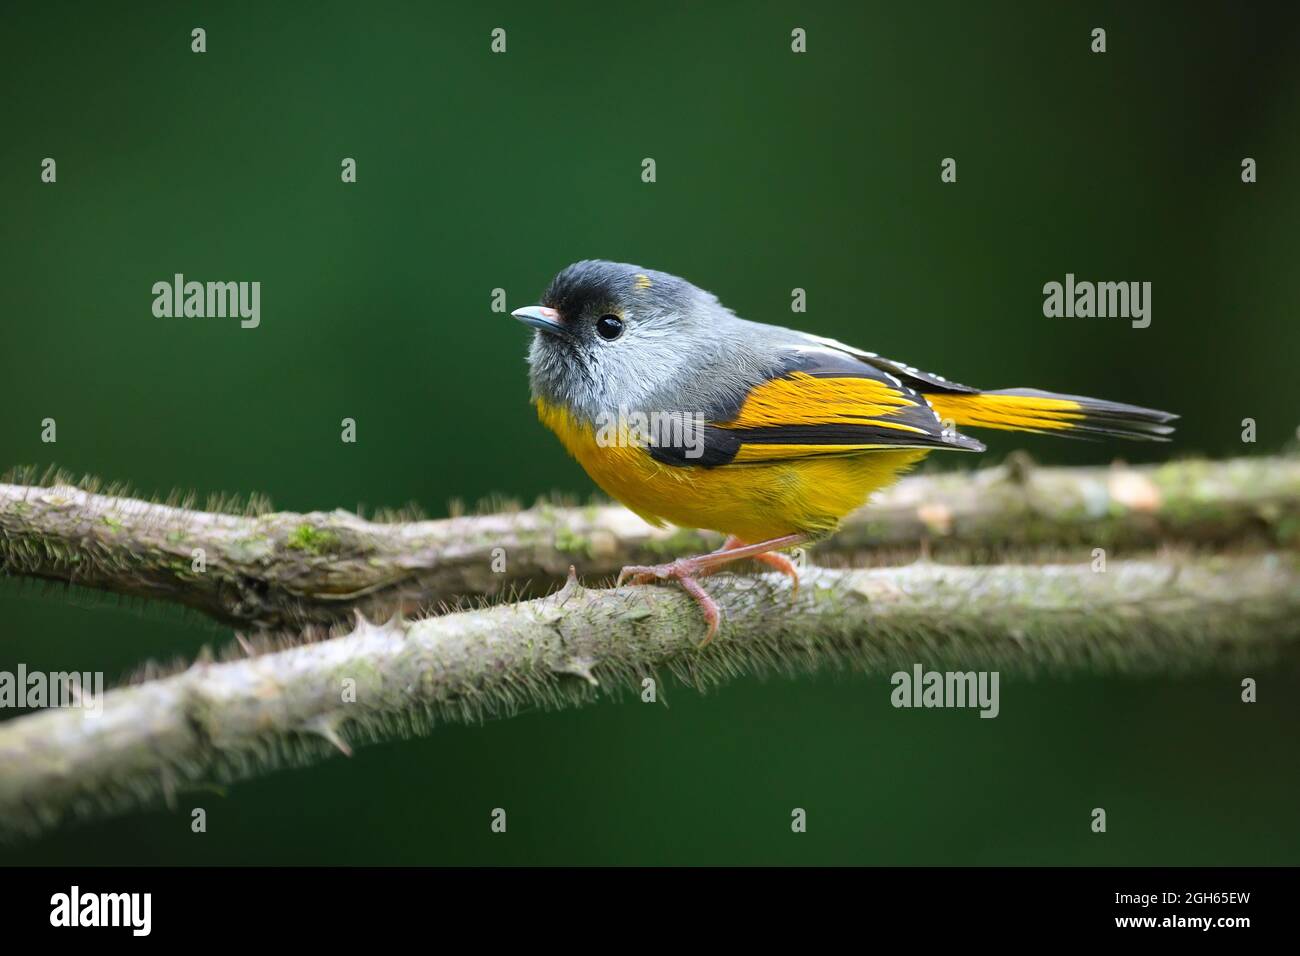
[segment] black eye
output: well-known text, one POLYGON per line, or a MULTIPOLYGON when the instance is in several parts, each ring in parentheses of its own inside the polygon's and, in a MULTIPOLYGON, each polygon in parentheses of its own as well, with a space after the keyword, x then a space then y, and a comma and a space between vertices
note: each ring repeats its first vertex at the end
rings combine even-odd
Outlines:
POLYGON ((600 336, 605 339, 611 341, 618 338, 622 334, 624 326, 622 320, 616 316, 611 314, 604 314, 596 321, 596 329, 600 336))

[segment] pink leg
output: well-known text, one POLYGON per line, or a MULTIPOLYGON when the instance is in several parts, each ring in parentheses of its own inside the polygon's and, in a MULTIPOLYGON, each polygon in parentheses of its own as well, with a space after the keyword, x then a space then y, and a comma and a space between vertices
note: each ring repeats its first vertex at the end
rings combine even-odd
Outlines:
MULTIPOLYGON (((797 568, 794 562, 786 556, 774 551, 755 555, 753 559, 770 567, 791 578, 793 594, 797 596, 800 582, 797 568)), ((725 551, 737 549, 745 546, 745 542, 735 536, 729 536, 721 549, 725 551)))
POLYGON ((666 564, 654 566, 628 566, 621 569, 616 586, 621 586, 626 578, 631 577, 637 585, 656 580, 675 580, 695 599, 703 611, 707 627, 706 637, 699 647, 707 646, 716 634, 720 620, 720 610, 717 604, 700 585, 696 578, 716 571, 728 563, 748 558, 764 561, 794 578, 797 587, 797 572, 792 562, 782 556, 771 554, 774 550, 796 546, 808 540, 804 534, 793 534, 750 545, 743 544, 733 537, 729 537, 723 547, 717 551, 693 557, 682 558, 666 564))

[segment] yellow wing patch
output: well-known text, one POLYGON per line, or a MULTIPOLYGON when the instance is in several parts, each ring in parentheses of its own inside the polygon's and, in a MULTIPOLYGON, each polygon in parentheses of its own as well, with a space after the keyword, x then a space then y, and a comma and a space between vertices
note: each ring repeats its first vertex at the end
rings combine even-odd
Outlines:
POLYGON ((766 443, 742 445, 732 460, 736 463, 749 463, 774 460, 806 458, 810 456, 821 456, 854 453, 875 449, 896 449, 898 445, 876 444, 815 445, 803 444, 773 444, 766 443))
MULTIPOLYGON (((848 378, 816 377, 800 371, 784 377, 767 381, 753 389, 746 398, 738 414, 732 420, 718 423, 718 427, 731 429, 762 428, 801 425, 871 425, 926 435, 925 429, 884 418, 902 409, 916 407, 917 403, 887 383, 867 378, 848 378)), ((822 446, 817 450, 823 454, 833 451, 830 446, 822 446)), ((863 446, 846 445, 840 450, 852 450, 863 446)))

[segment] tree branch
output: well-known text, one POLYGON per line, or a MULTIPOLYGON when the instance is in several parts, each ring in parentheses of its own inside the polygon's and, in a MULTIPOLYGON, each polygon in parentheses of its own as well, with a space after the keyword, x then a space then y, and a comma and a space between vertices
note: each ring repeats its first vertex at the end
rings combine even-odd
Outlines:
MULTIPOLYGON (((306 626, 335 624, 357 608, 376 618, 398 609, 410 614, 472 595, 497 596, 558 582, 572 563, 591 576, 612 575, 624 564, 649 563, 718 546, 718 538, 703 532, 655 530, 620 507, 553 508, 431 521, 388 523, 367 521, 346 512, 272 513, 250 516, 210 513, 93 493, 68 486, 38 487, 0 484, 0 573, 64 582, 121 594, 182 603, 227 624, 248 629, 295 632, 306 626), (196 548, 204 554, 205 570, 193 570, 196 548)), ((910 477, 882 492, 817 551, 823 563, 850 555, 888 560, 914 557, 923 546, 934 557, 952 561, 985 561, 1081 547, 1133 552, 1169 543, 1220 546, 1251 541, 1290 549, 1300 544, 1300 458, 1261 458, 1212 463, 1196 460, 1136 468, 1038 468, 1014 458, 1003 468, 910 477)))
POLYGON ((345 636, 217 663, 207 657, 180 673, 107 692, 97 719, 78 709, 47 710, 0 723, 0 826, 30 834, 76 815, 120 811, 198 787, 250 777, 285 764, 300 765, 361 743, 428 731, 436 722, 508 716, 526 707, 570 705, 633 686, 666 669, 694 686, 707 686, 747 671, 794 673, 828 667, 887 673, 920 663, 938 669, 1005 671, 1023 675, 1066 671, 1173 673, 1206 668, 1253 668, 1295 653, 1300 634, 1300 557, 1283 552, 1242 556, 1164 555, 1158 559, 1111 563, 1103 574, 1081 565, 962 567, 921 562, 898 568, 846 571, 808 569, 797 596, 780 575, 710 579, 725 616, 714 644, 697 651, 704 629, 698 608, 675 587, 581 588, 574 579, 562 591, 543 599, 409 622, 361 623, 345 636))

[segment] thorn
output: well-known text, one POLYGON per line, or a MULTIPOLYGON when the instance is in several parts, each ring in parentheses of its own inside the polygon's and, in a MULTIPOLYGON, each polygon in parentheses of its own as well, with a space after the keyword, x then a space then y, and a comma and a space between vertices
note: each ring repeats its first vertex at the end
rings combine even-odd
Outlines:
POLYGON ((245 636, 239 632, 235 632, 234 637, 247 657, 252 657, 256 656, 255 649, 245 636))
POLYGON ((599 683, 592 673, 592 668, 596 663, 595 659, 584 657, 575 657, 567 660, 554 670, 560 673, 565 673, 582 678, 593 687, 599 687, 599 683))
POLYGON ((385 629, 398 629, 404 632, 407 630, 407 620, 405 616, 405 610, 399 598, 399 602, 394 610, 384 625, 385 629))
POLYGON ((375 625, 358 609, 354 608, 354 613, 356 620, 356 624, 352 632, 352 636, 367 635, 373 632, 379 631, 382 629, 375 625))
POLYGON ((558 602, 562 604, 583 590, 576 573, 576 566, 570 565, 568 577, 563 587, 555 595, 558 602))
POLYGON ((304 726, 304 731, 313 734, 322 738, 338 749, 344 756, 352 757, 352 749, 337 732, 333 720, 322 715, 309 720, 304 726))

